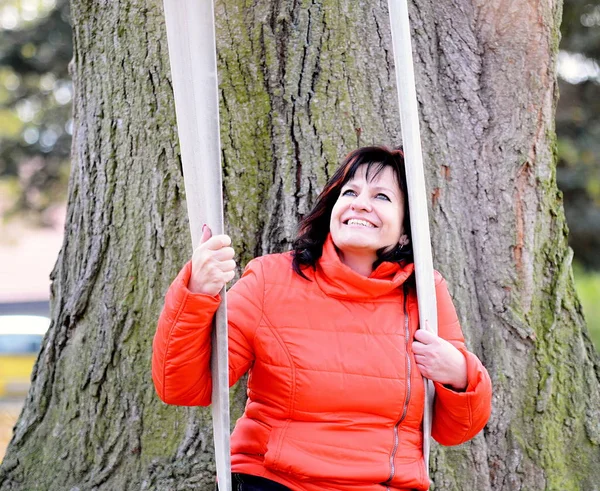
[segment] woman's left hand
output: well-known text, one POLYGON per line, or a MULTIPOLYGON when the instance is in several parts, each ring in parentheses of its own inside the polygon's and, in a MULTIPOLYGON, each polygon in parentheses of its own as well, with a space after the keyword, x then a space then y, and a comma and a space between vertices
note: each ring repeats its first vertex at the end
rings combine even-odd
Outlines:
POLYGON ((423 376, 435 382, 451 386, 455 390, 460 391, 466 389, 467 385, 467 369, 465 357, 460 351, 449 342, 430 332, 420 328, 415 334, 415 340, 412 345, 413 351, 418 368, 423 376))

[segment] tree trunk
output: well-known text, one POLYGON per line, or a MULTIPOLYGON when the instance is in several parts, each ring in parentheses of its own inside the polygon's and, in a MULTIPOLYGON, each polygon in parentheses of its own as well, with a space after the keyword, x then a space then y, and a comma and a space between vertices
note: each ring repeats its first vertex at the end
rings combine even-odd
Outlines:
MULTIPOLYGON (((435 488, 446 490, 600 490, 600 363, 588 336, 574 289, 562 202, 555 183, 554 114, 557 93, 554 73, 559 35, 560 1, 415 0, 410 8, 436 267, 447 277, 470 348, 484 360, 494 383, 494 412, 486 430, 470 443, 451 449, 435 447, 432 464, 435 488)), ((52 325, 35 368, 32 387, 0 471, 0 490, 158 489, 163 490, 213 489, 214 471, 209 410, 166 406, 157 399, 150 380, 151 341, 166 287, 191 254, 161 1, 119 0, 97 2, 72 0, 75 48, 73 65, 75 126, 68 215, 64 243, 53 274, 52 325)), ((345 153, 369 143, 399 144, 400 136, 386 1, 220 0, 216 5, 227 226, 242 263, 256 255, 289 248, 297 224, 345 153)), ((241 388, 234 399, 244 399, 241 388)))

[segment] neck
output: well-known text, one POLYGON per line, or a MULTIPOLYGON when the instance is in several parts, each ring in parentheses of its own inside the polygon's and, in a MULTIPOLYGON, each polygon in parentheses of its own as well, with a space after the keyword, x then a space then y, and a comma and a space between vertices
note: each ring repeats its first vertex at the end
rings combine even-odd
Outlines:
POLYGON ((372 266, 375 260, 375 259, 370 256, 362 254, 343 253, 338 248, 337 252, 341 262, 347 266, 355 272, 361 275, 366 277, 370 276, 373 270, 372 266))

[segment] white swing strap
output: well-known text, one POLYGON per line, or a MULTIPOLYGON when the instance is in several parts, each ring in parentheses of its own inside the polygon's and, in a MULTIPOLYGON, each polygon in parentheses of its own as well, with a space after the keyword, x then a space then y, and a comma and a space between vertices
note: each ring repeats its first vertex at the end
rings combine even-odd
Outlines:
MULTIPOLYGON (((410 28, 407 0, 389 0, 389 8, 393 47, 403 144, 405 156, 410 212, 411 230, 413 245, 419 312, 420 327, 429 326, 429 330, 437 335, 437 314, 427 202, 419 124, 410 28)), ((423 451, 427 470, 429 468, 429 459, 433 401, 435 390, 432 382, 425 379, 426 400, 423 424, 423 451)))
MULTIPOLYGON (((223 234, 223 211, 221 157, 219 126, 219 104, 213 0, 163 0, 178 130, 186 193, 186 197, 193 248, 199 245, 203 224, 209 225, 214 234, 223 234)), ((231 491, 230 423, 229 394, 227 322, 225 288, 221 292, 221 303, 215 316, 211 361, 212 381, 212 411, 217 475, 220 491, 231 491)))

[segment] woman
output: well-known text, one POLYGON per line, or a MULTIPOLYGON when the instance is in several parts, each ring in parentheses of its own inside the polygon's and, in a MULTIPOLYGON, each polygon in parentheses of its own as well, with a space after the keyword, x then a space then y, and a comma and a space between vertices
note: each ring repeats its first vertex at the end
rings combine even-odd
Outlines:
MULTIPOLYGON (((255 258, 228 294, 230 384, 234 383, 249 369, 248 403, 231 436, 233 482, 242 490, 425 490, 429 485, 422 452, 424 393, 422 375, 434 381, 436 389, 432 436, 443 445, 457 445, 475 436, 488 421, 491 407, 491 386, 488 374, 476 356, 466 350, 460 326, 444 280, 435 273, 439 337, 419 328, 403 152, 382 147, 365 147, 351 153, 326 186, 312 212, 303 220, 292 252, 255 258)), ((234 252, 226 235, 212 237, 205 227, 201 243, 169 289, 154 341, 153 377, 158 394, 166 403, 184 405, 209 405, 211 396, 210 359, 210 324, 219 303, 218 291, 234 276, 234 252)))

